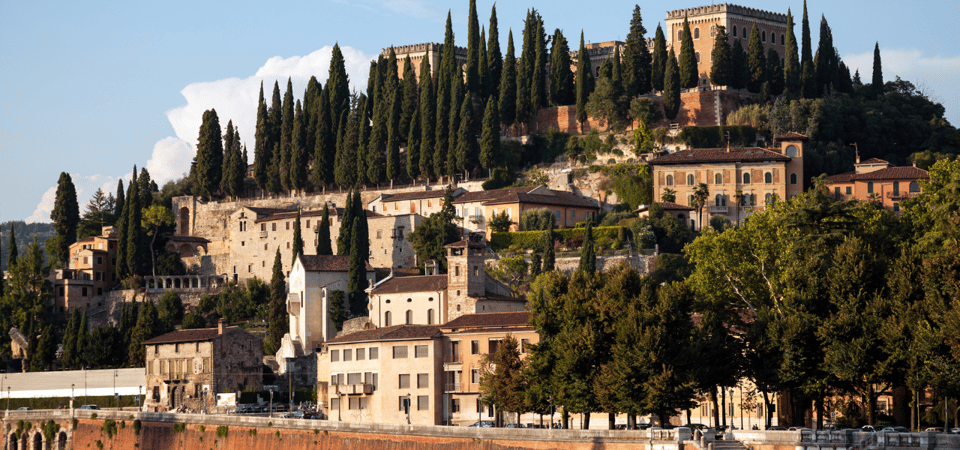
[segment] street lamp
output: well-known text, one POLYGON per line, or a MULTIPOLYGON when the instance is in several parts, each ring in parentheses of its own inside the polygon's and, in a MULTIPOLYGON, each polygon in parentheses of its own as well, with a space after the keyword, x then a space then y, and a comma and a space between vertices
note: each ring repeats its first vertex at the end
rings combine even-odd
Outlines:
POLYGON ((119 396, 117 393, 116 385, 116 381, 118 376, 118 372, 115 368, 114 375, 113 383, 114 385, 114 395, 117 409, 119 410, 120 409, 119 404, 119 396))
POLYGON ((73 410, 74 406, 74 393, 75 385, 73 382, 71 385, 71 394, 70 405, 70 409, 73 410))
POLYGON ((405 405, 407 424, 410 425, 411 423, 410 415, 411 403, 411 394, 407 393, 405 400, 405 405))

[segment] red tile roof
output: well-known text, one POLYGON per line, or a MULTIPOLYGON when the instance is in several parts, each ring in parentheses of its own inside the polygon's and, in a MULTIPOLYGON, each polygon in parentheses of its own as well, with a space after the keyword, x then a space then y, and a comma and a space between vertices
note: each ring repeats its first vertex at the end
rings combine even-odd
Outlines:
POLYGON ((777 136, 774 138, 776 141, 793 140, 800 140, 804 141, 809 140, 807 136, 797 133, 793 132, 789 132, 779 136, 777 136))
POLYGON ((671 202, 658 202, 659 205, 665 210, 693 211, 695 208, 671 202))
POLYGON ((422 340, 437 337, 441 334, 438 326, 434 325, 398 325, 394 326, 370 329, 360 331, 337 337, 328 341, 327 344, 333 344, 376 341, 409 340, 422 340))
POLYGON ((695 149, 680 151, 651 160, 648 165, 657 165, 688 164, 697 163, 719 163, 742 162, 757 162, 774 161, 789 162, 791 158, 773 151, 757 147, 747 147, 745 148, 732 148, 728 151, 724 148, 695 149))
POLYGON ((858 181, 863 180, 910 180, 929 179, 928 171, 911 166, 896 166, 886 168, 863 174, 854 175, 852 179, 858 181))
MULTIPOLYGON (((142 342, 144 344, 159 344, 202 341, 208 341, 216 338, 219 334, 218 328, 205 328, 199 329, 178 330, 161 335, 142 342)), ((239 327, 226 327, 225 334, 231 332, 231 330, 239 330, 239 327)))
POLYGON ((514 312, 480 313, 463 315, 442 325, 442 328, 447 329, 480 328, 489 327, 528 326, 529 314, 527 311, 514 312))
POLYGON ((528 192, 537 188, 539 186, 523 186, 525 187, 510 188, 486 191, 467 192, 462 195, 457 197, 453 202, 454 204, 478 202, 484 202, 494 200, 504 196, 511 195, 520 192, 528 192))
MULTIPOLYGON (((306 271, 311 272, 349 272, 349 262, 350 256, 346 255, 301 255, 300 257, 306 271)), ((367 261, 366 266, 366 271, 371 272, 375 270, 367 261)))
POLYGON ((420 276, 414 276, 396 277, 384 282, 371 291, 371 294, 388 294, 416 292, 442 291, 447 289, 448 275, 422 275, 420 276))
POLYGON ((870 158, 869 160, 863 161, 857 164, 889 164, 889 162, 881 159, 875 158, 870 158))
POLYGON ((468 192, 456 198, 452 203, 459 204, 477 202, 489 205, 497 204, 516 203, 539 205, 546 205, 569 206, 594 209, 600 209, 597 205, 585 199, 579 197, 569 192, 548 189, 543 185, 475 192, 468 192), (543 191, 549 192, 544 194, 536 193, 543 191))
POLYGON ((381 199, 382 202, 391 202, 413 200, 423 199, 442 198, 444 195, 446 189, 438 189, 436 190, 431 190, 408 192, 393 194, 384 194, 381 199))
POLYGON ((825 178, 830 184, 837 183, 853 183, 853 177, 857 174, 854 172, 847 172, 847 173, 832 175, 825 178))

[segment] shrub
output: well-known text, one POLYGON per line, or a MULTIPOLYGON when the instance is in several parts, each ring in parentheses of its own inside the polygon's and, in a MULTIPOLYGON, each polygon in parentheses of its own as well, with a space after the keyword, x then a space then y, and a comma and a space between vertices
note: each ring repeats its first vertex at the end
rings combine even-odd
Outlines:
POLYGON ((201 425, 198 428, 199 432, 201 433, 205 432, 205 426, 201 425))
POLYGON ((53 442, 54 435, 59 431, 60 425, 50 419, 48 422, 43 425, 43 433, 46 438, 48 442, 53 442))
POLYGON ((103 422, 101 427, 102 431, 107 434, 108 438, 112 438, 113 435, 116 434, 117 428, 116 423, 113 419, 108 419, 103 422))
POLYGON ((101 450, 103 449, 103 442, 102 444, 101 440, 96 440, 95 445, 96 443, 97 448, 101 450))
POLYGON ((252 428, 248 430, 248 435, 251 436, 256 436, 257 434, 257 430, 256 428, 252 428))
POLYGON ((78 419, 74 418, 73 420, 72 418, 72 430, 76 430, 78 423, 78 419))
POLYGON ((547 230, 555 224, 555 215, 549 209, 543 208, 533 209, 522 212, 521 214, 519 223, 520 231, 530 231, 547 230))
POLYGON ((135 435, 139 436, 142 424, 140 420, 138 419, 133 421, 133 430, 134 428, 135 435))
POLYGON ((183 433, 185 430, 185 423, 178 423, 173 426, 173 431, 176 433, 183 433))
POLYGON ((228 433, 228 427, 226 426, 218 426, 218 427, 216 431, 216 435, 219 437, 226 437, 228 433))
POLYGON ((489 179, 482 183, 483 190, 494 190, 503 188, 509 186, 514 183, 514 178, 508 170, 500 168, 493 169, 489 179))
POLYGON ((91 415, 91 419, 96 419, 98 416, 98 414, 96 413, 92 413, 91 415))

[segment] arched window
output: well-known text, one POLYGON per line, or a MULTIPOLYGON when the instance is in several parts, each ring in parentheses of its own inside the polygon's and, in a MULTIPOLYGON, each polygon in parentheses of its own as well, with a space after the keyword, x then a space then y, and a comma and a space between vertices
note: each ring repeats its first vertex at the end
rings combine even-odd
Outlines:
POLYGON ((715 199, 715 206, 725 206, 726 202, 725 196, 721 194, 716 194, 715 199))
POLYGON ((715 174, 715 184, 722 184, 722 176, 720 173, 716 173, 718 174, 715 174))
POLYGON ((914 181, 909 183, 909 192, 914 193, 920 192, 920 187, 918 182, 914 181))
POLYGON ((673 186, 674 182, 673 175, 666 175, 666 185, 669 186, 673 186))
POLYGON ((798 151, 797 147, 793 145, 789 145, 786 149, 786 156, 791 157, 797 157, 798 155, 798 151))
POLYGON ((701 59, 700 52, 695 52, 695 53, 697 64, 699 64, 701 63, 701 59))
POLYGON ((751 182, 751 178, 749 173, 743 173, 743 184, 750 184, 751 182))
POLYGON ((405 324, 409 324, 408 325, 413 323, 413 314, 412 310, 407 310, 405 316, 405 324))
POLYGON ((766 43, 767 39, 766 38, 766 34, 765 30, 763 31, 761 31, 761 41, 764 43, 766 43))
POLYGON ((683 33, 682 30, 678 30, 677 35, 677 41, 680 42, 681 42, 683 37, 683 33))
POLYGON ((791 173, 790 178, 790 184, 792 185, 796 185, 797 183, 797 174, 795 173, 791 173))
POLYGON ((734 27, 732 27, 732 35, 735 39, 737 36, 737 29, 734 25, 734 27))
POLYGON ((781 33, 780 45, 783 46, 785 46, 785 34, 781 33))
POLYGON ((773 198, 774 198, 772 193, 769 193, 765 194, 765 205, 769 205, 773 200, 773 198))
POLYGON ((691 186, 695 184, 694 175, 690 174, 688 175, 687 176, 687 185, 691 185, 691 186))
POLYGON ((430 325, 434 324, 434 311, 433 309, 429 309, 427 313, 427 319, 428 325, 430 325))
POLYGON ((712 25, 710 28, 710 36, 711 38, 715 38, 716 36, 717 27, 716 25, 712 25))
POLYGON ((742 27, 742 36, 744 39, 748 38, 748 34, 747 29, 746 27, 742 27))
POLYGON ((773 182, 772 179, 772 175, 770 172, 766 172, 764 175, 764 181, 766 184, 770 184, 773 182))
POLYGON ((391 313, 390 311, 386 311, 384 314, 384 326, 391 326, 391 313))
POLYGON ((693 33, 693 39, 695 40, 699 40, 700 38, 700 32, 699 27, 695 27, 693 33))

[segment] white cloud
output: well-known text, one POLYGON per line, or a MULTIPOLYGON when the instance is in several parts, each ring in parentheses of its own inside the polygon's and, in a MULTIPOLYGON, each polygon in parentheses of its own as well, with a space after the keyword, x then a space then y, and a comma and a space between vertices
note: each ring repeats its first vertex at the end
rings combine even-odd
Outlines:
POLYGON ((50 217, 50 213, 51 213, 55 202, 57 185, 55 185, 48 189, 43 195, 40 202, 32 215, 23 220, 28 223, 33 223, 42 222, 47 223, 51 222, 50 217))
POLYGON ((167 137, 157 142, 154 147, 151 157, 147 162, 145 167, 150 174, 152 179, 160 185, 167 181, 180 178, 184 174, 188 172, 195 152, 194 146, 187 142, 181 139, 173 137, 167 137))
MULTIPOLYGON (((99 175, 87 176, 85 177, 78 174, 71 174, 71 178, 75 187, 81 215, 82 215, 86 205, 97 189, 101 189, 107 194, 115 194, 118 177, 99 175)), ((40 202, 32 215, 23 220, 28 223, 42 222, 47 223, 51 222, 50 215, 54 206, 56 198, 57 185, 55 184, 43 194, 40 202)), ((126 175, 124 178, 130 179, 130 175, 126 175)))

